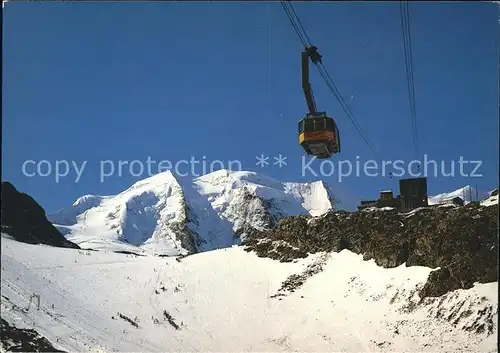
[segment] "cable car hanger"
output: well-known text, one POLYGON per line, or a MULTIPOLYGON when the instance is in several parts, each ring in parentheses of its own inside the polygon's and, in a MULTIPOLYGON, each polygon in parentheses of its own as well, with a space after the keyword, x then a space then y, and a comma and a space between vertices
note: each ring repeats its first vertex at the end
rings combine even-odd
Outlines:
POLYGON ((308 106, 310 116, 314 116, 317 114, 317 110, 315 100, 313 95, 311 86, 309 80, 309 58, 314 63, 321 63, 322 56, 318 53, 317 47, 313 46, 308 46, 310 47, 306 47, 302 53, 301 59, 302 67, 302 87, 306 98, 306 102, 308 106))
POLYGON ((312 155, 319 159, 330 158, 332 155, 340 152, 340 138, 337 126, 333 118, 327 116, 326 112, 318 112, 315 100, 312 91, 311 85, 309 81, 309 59, 315 64, 320 63, 322 58, 315 46, 307 46, 301 54, 302 78, 302 86, 308 108, 308 112, 305 118, 299 122, 299 143, 303 148, 307 154, 312 155))

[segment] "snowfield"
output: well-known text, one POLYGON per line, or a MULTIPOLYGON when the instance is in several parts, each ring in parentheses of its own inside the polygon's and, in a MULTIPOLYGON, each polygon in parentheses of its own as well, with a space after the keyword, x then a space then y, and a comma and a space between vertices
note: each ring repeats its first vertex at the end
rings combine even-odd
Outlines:
POLYGON ((498 195, 493 195, 495 196, 490 196, 484 200, 480 203, 481 205, 487 207, 495 205, 498 205, 498 195))
POLYGON ((327 351, 361 352, 376 351, 398 352, 405 351, 462 351, 495 352, 497 343, 498 283, 478 284, 473 289, 456 291, 436 299, 429 298, 419 305, 416 291, 424 282, 432 269, 419 267, 384 269, 348 251, 337 253, 312 255, 295 263, 281 263, 246 252, 239 246, 192 255, 179 260, 148 255, 138 256, 102 251, 87 251, 21 243, 3 236, 1 266, 1 317, 18 328, 33 328, 52 342, 56 348, 72 351, 228 352, 327 351), (292 293, 280 287, 290 275, 303 273, 309 265, 320 270, 292 293), (32 294, 40 296, 39 310, 35 299, 29 304, 32 294))

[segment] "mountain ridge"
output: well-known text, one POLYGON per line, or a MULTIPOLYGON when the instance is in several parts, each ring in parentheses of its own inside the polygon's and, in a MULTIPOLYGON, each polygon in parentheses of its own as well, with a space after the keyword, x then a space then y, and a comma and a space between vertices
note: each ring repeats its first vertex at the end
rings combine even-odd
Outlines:
MULTIPOLYGON (((302 215, 318 217, 336 209, 336 205, 339 201, 333 187, 321 180, 309 182, 283 182, 255 172, 222 169, 193 179, 179 177, 169 170, 138 181, 117 195, 85 195, 79 198, 69 207, 48 215, 48 218, 67 239, 88 248, 152 253, 170 256, 183 255, 240 245, 250 231, 268 231, 284 217, 302 215)), ((449 198, 465 195, 465 204, 470 202, 469 195, 476 194, 474 189, 467 187, 429 197, 429 205, 435 205, 449 198)))
POLYGON ((281 182, 267 176, 253 172, 243 171, 232 171, 223 169, 189 180, 181 178, 170 171, 163 172, 137 182, 116 195, 85 195, 79 198, 69 207, 48 215, 49 220, 69 239, 90 248, 104 248, 116 250, 143 251, 166 255, 175 255, 199 252, 238 245, 250 229, 267 230, 283 217, 300 214, 318 216, 334 209, 334 197, 331 189, 323 181, 307 182, 281 182))

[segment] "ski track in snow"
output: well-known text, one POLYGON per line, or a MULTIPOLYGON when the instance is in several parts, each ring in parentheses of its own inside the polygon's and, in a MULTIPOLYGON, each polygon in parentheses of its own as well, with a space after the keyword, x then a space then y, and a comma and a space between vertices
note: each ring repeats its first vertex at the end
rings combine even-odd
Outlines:
POLYGON ((240 246, 188 256, 178 263, 175 259, 67 249, 21 243, 2 236, 1 282, 2 300, 2 318, 19 328, 34 328, 58 348, 73 351, 196 351, 200 352, 231 351, 343 351, 347 352, 374 351, 396 352, 407 351, 465 351, 496 352, 497 321, 494 313, 494 334, 476 334, 464 330, 486 307, 498 308, 497 283, 479 284, 472 289, 455 291, 444 297, 408 312, 409 303, 418 301, 415 292, 425 281, 431 269, 422 267, 384 269, 348 251, 337 253, 312 255, 292 263, 281 263, 245 252, 240 246), (320 262, 323 270, 307 278, 301 287, 281 298, 270 298, 290 275, 303 273, 308 266, 320 262), (467 309, 471 314, 458 320, 455 326, 446 316, 460 317, 456 311, 467 309), (40 311, 33 302, 29 310, 25 310, 33 293, 40 295, 40 311), (118 313, 138 319, 138 328, 118 317, 118 313), (180 327, 177 331, 162 315, 165 309, 180 327), (154 324, 152 317, 160 321, 154 324))

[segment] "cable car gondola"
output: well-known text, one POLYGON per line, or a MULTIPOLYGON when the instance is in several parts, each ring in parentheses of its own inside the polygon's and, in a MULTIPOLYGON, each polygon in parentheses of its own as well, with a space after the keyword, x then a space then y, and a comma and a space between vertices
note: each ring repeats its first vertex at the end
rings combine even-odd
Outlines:
POLYGON ((308 155, 312 155, 319 159, 330 158, 332 155, 340 152, 340 138, 338 128, 333 118, 327 116, 326 112, 317 112, 316 106, 309 80, 309 58, 314 63, 321 62, 321 56, 318 52, 316 47, 310 46, 305 49, 302 53, 302 85, 309 111, 304 119, 299 122, 299 143, 308 155))

